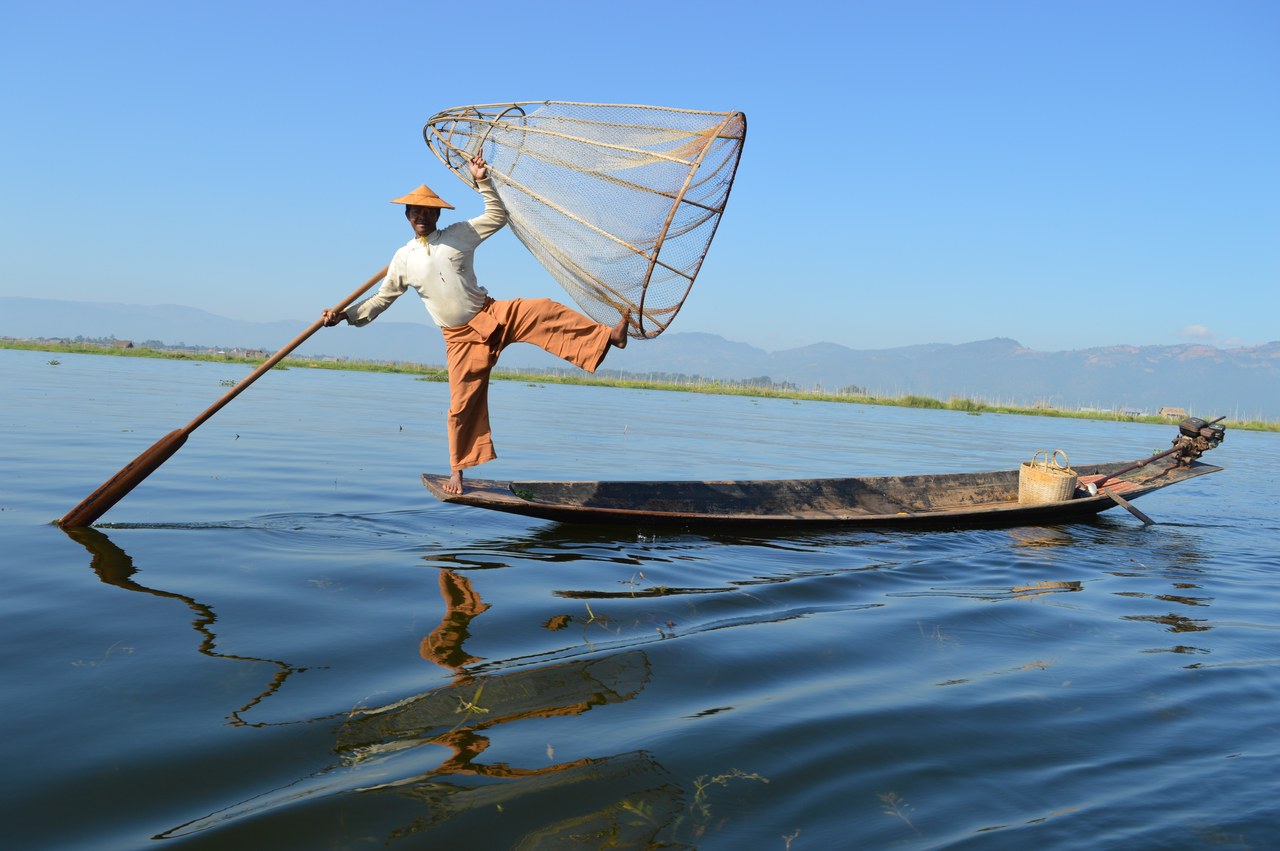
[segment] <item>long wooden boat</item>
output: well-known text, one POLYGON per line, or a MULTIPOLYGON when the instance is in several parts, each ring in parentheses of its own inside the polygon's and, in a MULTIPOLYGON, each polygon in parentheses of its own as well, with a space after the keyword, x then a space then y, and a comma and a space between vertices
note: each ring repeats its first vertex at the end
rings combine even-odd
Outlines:
POLYGON ((1185 420, 1171 449, 1146 459, 1075 467, 1077 485, 1068 498, 1049 502, 1019 502, 1020 469, 987 472, 894 476, 786 480, 708 481, 501 481, 468 479, 462 495, 445 493, 446 475, 422 474, 423 485, 444 502, 563 522, 693 526, 831 525, 910 526, 1015 525, 1067 522, 1083 519, 1120 505, 1150 523, 1129 501, 1159 489, 1223 469, 1197 460, 1201 453, 1221 443, 1223 428, 1200 420, 1185 420))

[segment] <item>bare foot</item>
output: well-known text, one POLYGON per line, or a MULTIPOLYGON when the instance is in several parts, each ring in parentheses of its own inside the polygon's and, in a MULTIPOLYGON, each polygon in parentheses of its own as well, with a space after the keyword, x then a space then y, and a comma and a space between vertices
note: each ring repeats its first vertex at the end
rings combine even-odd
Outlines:
POLYGON ((463 493, 463 482, 462 484, 463 475, 461 470, 453 470, 450 479, 441 487, 445 492, 450 494, 459 495, 463 493))
POLYGON ((622 315, 619 321, 611 330, 609 338, 610 344, 617 348, 622 349, 626 348, 628 340, 628 326, 631 314, 630 310, 626 310, 622 315))

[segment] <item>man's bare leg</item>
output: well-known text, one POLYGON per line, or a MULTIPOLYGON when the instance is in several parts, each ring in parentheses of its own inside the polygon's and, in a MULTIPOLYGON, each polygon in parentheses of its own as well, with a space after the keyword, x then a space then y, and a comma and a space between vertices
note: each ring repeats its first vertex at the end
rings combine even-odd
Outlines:
POLYGON ((463 493, 463 474, 461 469, 454 469, 449 480, 444 484, 442 489, 449 494, 459 495, 463 493))
POLYGON ((620 319, 611 330, 609 338, 609 343, 614 347, 621 349, 626 347, 628 340, 627 330, 631 314, 630 310, 626 310, 623 314, 620 319))

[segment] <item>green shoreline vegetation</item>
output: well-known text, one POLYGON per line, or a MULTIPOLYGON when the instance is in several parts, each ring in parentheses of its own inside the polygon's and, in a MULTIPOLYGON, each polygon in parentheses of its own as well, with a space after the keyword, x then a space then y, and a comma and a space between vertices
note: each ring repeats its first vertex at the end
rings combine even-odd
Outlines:
MULTIPOLYGON (((533 383, 602 386, 635 389, 846 403, 959 411, 974 415, 994 413, 1157 424, 1170 424, 1178 417, 1097 410, 1067 410, 1041 406, 1029 407, 993 404, 956 396, 946 401, 917 395, 882 397, 866 395, 861 388, 851 387, 834 392, 801 389, 787 382, 775 383, 766 378, 728 381, 685 376, 646 378, 620 371, 590 375, 577 370, 493 370, 492 379, 533 383)), ((108 339, 104 341, 27 340, 0 338, 0 348, 58 353, 89 354, 231 363, 255 367, 268 357, 263 352, 169 347, 149 341, 138 346, 108 339)), ((445 368, 408 362, 381 362, 289 355, 275 369, 302 368, 406 374, 428 381, 448 381, 445 368)), ((1254 431, 1280 432, 1280 421, 1226 419, 1222 422, 1229 428, 1254 431)))

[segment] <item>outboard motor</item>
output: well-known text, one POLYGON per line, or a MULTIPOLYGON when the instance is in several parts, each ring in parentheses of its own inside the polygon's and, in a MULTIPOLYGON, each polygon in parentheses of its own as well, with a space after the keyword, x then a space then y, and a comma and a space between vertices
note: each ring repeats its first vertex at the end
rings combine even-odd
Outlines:
POLYGON ((1178 435, 1173 442, 1179 464, 1185 465, 1198 458, 1204 453, 1220 445, 1225 437, 1225 427, 1219 424, 1224 417, 1209 421, 1194 417, 1187 417, 1180 422, 1178 435))
POLYGON ((1084 485, 1090 496, 1096 495, 1106 482, 1120 475, 1142 467, 1164 457, 1173 455, 1177 466, 1188 466, 1205 452, 1220 445, 1225 435, 1225 427, 1218 424, 1226 416, 1222 416, 1208 422, 1198 418, 1189 417, 1182 420, 1179 426, 1179 434, 1173 441, 1173 447, 1143 460, 1117 470, 1084 485))

